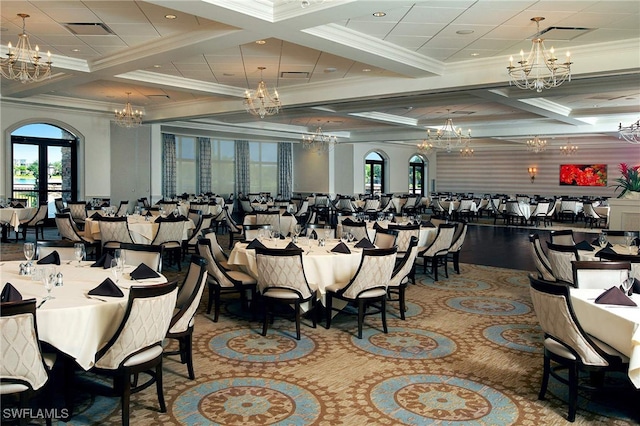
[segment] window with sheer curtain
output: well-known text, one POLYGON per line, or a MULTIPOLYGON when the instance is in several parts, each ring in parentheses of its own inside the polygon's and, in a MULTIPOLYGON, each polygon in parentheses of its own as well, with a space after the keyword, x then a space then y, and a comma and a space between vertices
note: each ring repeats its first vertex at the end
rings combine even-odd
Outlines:
POLYGON ((250 176, 251 176, 250 185, 250 192, 270 192, 273 196, 277 195, 278 185, 278 165, 277 161, 278 155, 278 144, 266 142, 249 142, 250 176))
POLYGON ((211 139, 211 188, 212 192, 223 195, 227 195, 235 192, 235 145, 233 140, 219 140, 211 139))
POLYGON ((179 194, 185 193, 194 194, 198 192, 197 184, 198 180, 197 169, 197 146, 196 137, 176 135, 176 193, 179 194))

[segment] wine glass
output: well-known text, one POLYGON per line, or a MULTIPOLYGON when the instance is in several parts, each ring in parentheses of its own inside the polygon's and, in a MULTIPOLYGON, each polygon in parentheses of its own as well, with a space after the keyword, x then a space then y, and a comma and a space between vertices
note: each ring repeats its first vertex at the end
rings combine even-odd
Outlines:
POLYGON ((294 227, 294 232, 296 237, 298 237, 301 232, 302 228, 300 224, 296 224, 294 227))
POLYGON ((123 270, 120 265, 118 260, 116 259, 112 259, 111 263, 111 267, 110 269, 112 274, 113 274, 115 281, 116 285, 118 283, 121 276, 122 276, 123 270))
POLYGON ((33 259, 35 252, 35 247, 34 243, 30 242, 25 242, 23 248, 23 253, 28 263, 30 264, 32 259, 33 259))
POLYGON ((332 229, 331 226, 327 225, 325 225, 324 228, 324 234, 325 240, 328 240, 331 236, 332 229))
POLYGON ((601 248, 604 248, 607 244, 607 236, 604 232, 600 234, 598 238, 598 243, 601 248))
POLYGON ((80 243, 75 243, 74 246, 74 254, 75 258, 78 262, 78 265, 75 267, 80 267, 81 265, 81 261, 84 259, 85 255, 85 248, 84 244, 80 243))
POLYGON ((114 258, 117 262, 118 265, 124 266, 126 262, 125 253, 125 251, 121 249, 116 249, 114 252, 114 258))
POLYGON ((44 286, 47 291, 47 295, 43 300, 50 300, 55 298, 51 294, 52 289, 56 280, 55 268, 51 267, 42 267, 42 281, 44 286))
POLYGON ((634 277, 629 277, 623 281, 622 286, 624 291, 626 295, 630 296, 632 295, 632 291, 633 285, 635 280, 634 277))
POLYGON ((349 240, 348 234, 350 233, 346 232, 343 232, 341 236, 341 241, 346 244, 349 240))
POLYGON ((352 241, 356 238, 355 237, 353 233, 349 231, 347 234, 348 242, 354 242, 352 241))
POLYGON ((629 253, 632 253, 632 245, 634 238, 633 234, 629 232, 625 232, 624 236, 625 238, 625 243, 628 249, 629 253))

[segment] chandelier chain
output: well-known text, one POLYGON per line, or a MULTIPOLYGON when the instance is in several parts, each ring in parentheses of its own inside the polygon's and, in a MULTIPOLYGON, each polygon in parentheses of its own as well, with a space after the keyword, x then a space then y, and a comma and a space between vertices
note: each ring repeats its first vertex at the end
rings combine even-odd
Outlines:
POLYGON ((26 83, 37 82, 50 77, 51 73, 51 53, 47 51, 47 59, 43 63, 38 44, 33 50, 30 44, 29 37, 26 31, 26 19, 30 15, 21 13, 17 15, 22 19, 22 31, 14 48, 10 42, 8 44, 8 50, 7 57, 0 60, 0 74, 5 78, 19 81, 24 84, 26 83))

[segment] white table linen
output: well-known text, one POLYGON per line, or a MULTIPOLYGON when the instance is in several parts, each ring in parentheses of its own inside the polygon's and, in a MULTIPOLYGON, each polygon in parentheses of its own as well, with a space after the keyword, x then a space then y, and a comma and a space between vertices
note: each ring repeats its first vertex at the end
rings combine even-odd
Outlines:
POLYGON ((21 221, 32 217, 35 213, 37 209, 32 207, 18 208, 11 208, 0 208, 0 223, 4 223, 8 224, 13 228, 16 233, 19 229, 20 223, 21 221))
MULTIPOLYGON (((102 300, 87 297, 87 293, 109 277, 115 281, 110 269, 89 266, 94 262, 83 262, 81 267, 76 267, 77 261, 71 264, 55 265, 33 265, 36 267, 51 266, 63 274, 64 286, 54 287, 51 294, 55 299, 49 300, 37 309, 36 316, 39 338, 72 357, 83 369, 88 370, 94 365, 95 354, 115 333, 124 316, 128 298, 129 288, 133 285, 149 285, 165 283, 167 279, 163 276, 159 278, 134 281, 130 279, 129 274, 137 266, 125 266, 124 273, 118 284, 124 294, 122 298, 95 296, 102 300)), ((32 281, 30 276, 22 276, 18 274, 20 261, 4 262, 0 269, 3 282, 10 282, 21 294, 24 299, 36 298, 36 304, 40 303, 47 294, 42 281, 32 281)))
MULTIPOLYGON (((295 216, 288 216, 280 215, 280 232, 285 236, 289 234, 295 234, 295 226, 298 222, 295 216)), ((253 225, 257 224, 257 216, 254 214, 247 214, 243 220, 243 224, 248 225, 253 225)))
MULTIPOLYGON (((600 247, 594 246, 594 251, 582 250, 578 250, 579 260, 584 261, 599 261, 602 259, 596 255, 600 251, 600 247)), ((637 252, 633 253, 630 252, 628 247, 618 244, 613 244, 610 248, 618 254, 624 255, 637 254, 637 252)), ((638 255, 638 259, 640 260, 640 255, 638 255)))
MULTIPOLYGON (((597 338, 630 358, 628 376, 636 388, 640 388, 640 307, 634 307, 611 305, 596 304, 594 299, 604 292, 600 289, 582 289, 572 288, 570 292, 573 309, 580 324, 587 333, 597 338)), ((634 294, 630 297, 640 306, 640 295, 634 294)))
MULTIPOLYGON (((130 234, 134 243, 141 244, 151 244, 158 231, 159 224, 154 221, 158 216, 153 216, 148 222, 143 215, 129 215, 127 219, 130 234)), ((101 235, 99 226, 101 222, 90 219, 86 219, 85 222, 84 236, 93 240, 101 240, 101 235)), ((196 228, 193 220, 189 219, 184 221, 183 240, 188 240, 190 237, 190 231, 196 228)))
MULTIPOLYGON (((418 247, 425 247, 432 243, 436 236, 438 228, 436 227, 420 227, 418 247)), ((369 240, 373 242, 375 238, 376 231, 373 224, 377 223, 381 227, 386 229, 391 222, 387 220, 374 222, 374 221, 367 222, 367 233, 369 240)), ((342 224, 338 223, 336 230, 336 236, 342 236, 342 224)))

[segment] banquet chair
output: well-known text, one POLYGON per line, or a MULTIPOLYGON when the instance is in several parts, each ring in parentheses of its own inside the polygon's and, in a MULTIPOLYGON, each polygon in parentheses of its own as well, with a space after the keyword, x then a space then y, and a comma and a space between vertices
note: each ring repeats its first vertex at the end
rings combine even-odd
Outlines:
POLYGON ((147 198, 148 197, 143 197, 139 199, 138 200, 138 204, 141 208, 146 209, 150 208, 151 206, 147 198))
POLYGON ((358 329, 357 338, 362 339, 362 330, 365 316, 381 313, 383 332, 388 333, 386 318, 386 301, 387 287, 393 273, 396 257, 396 247, 389 249, 363 249, 363 254, 358 269, 353 277, 347 283, 337 282, 326 287, 326 329, 330 328, 333 311, 343 311, 333 307, 333 298, 357 304, 358 308, 358 329), (374 307, 372 311, 366 311, 369 306, 374 307))
POLYGON ((456 215, 458 220, 465 220, 471 221, 475 215, 475 212, 471 210, 473 206, 473 199, 468 199, 466 198, 461 200, 458 208, 456 211, 456 215))
POLYGON ((358 241, 362 240, 364 238, 369 239, 367 229, 366 222, 355 222, 346 220, 342 222, 342 232, 345 233, 349 232, 353 235, 355 240, 358 241))
POLYGON ((592 228, 601 224, 603 228, 607 226, 608 220, 608 216, 600 216, 595 210, 591 202, 583 202, 583 210, 585 222, 585 226, 589 226, 592 228))
POLYGON ((574 285, 573 279, 572 264, 573 261, 579 260, 577 249, 573 246, 558 245, 547 242, 547 255, 553 276, 556 281, 562 281, 569 284, 574 285))
POLYGON ((168 265, 170 265, 174 262, 176 263, 179 271, 181 271, 182 241, 184 234, 184 227, 185 221, 171 215, 166 218, 158 218, 156 221, 158 228, 156 235, 151 243, 152 245, 161 246, 168 259, 168 265))
POLYGON ((304 200, 298 210, 295 214, 296 218, 300 220, 307 215, 308 215, 309 204, 308 200, 304 200))
POLYGON ((173 355, 180 355, 180 362, 187 365, 188 375, 191 380, 195 379, 193 363, 192 344, 192 339, 194 327, 194 319, 196 312, 201 300, 203 291, 207 280, 206 260, 201 257, 192 255, 187 273, 177 295, 176 304, 174 313, 170 323, 166 338, 178 340, 179 349, 176 351, 164 351, 164 356, 173 355))
POLYGON ((220 245, 217 240, 217 235, 214 228, 210 228, 202 230, 202 238, 209 239, 211 242, 211 248, 213 255, 217 260, 222 268, 226 270, 234 269, 228 264, 228 257, 220 245))
POLYGON ((262 335, 266 337, 269 319, 274 315, 273 305, 276 303, 290 305, 294 305, 296 333, 296 339, 301 340, 301 305, 306 303, 310 304, 309 311, 315 329, 317 323, 316 300, 316 289, 312 289, 306 278, 302 261, 302 249, 268 249, 256 248, 256 259, 258 275, 258 283, 261 293, 259 300, 264 303, 264 310, 262 335))
POLYGON ((137 266, 143 263, 150 267, 152 269, 159 273, 162 272, 163 245, 136 244, 122 243, 120 249, 124 251, 125 261, 127 265, 137 266))
MULTIPOLYGON (((315 232, 315 239, 324 238, 327 231, 325 225, 319 224, 307 224, 304 229, 304 235, 308 237, 315 232)), ((332 227, 329 228, 329 239, 333 239, 337 238, 336 229, 332 227)))
MULTIPOLYGON (((19 409, 27 413, 29 400, 38 393, 46 390, 49 380, 49 373, 52 369, 56 360, 56 355, 42 352, 38 336, 36 320, 36 300, 32 299, 0 303, 0 332, 2 344, 0 368, 0 394, 3 398, 2 406, 3 410, 2 423, 10 420, 11 411, 8 404, 3 400, 10 395, 18 396, 19 409), (5 411, 9 413, 9 416, 5 415, 5 411)), ((26 425, 28 419, 23 414, 18 421, 20 425, 26 425)), ((45 419, 47 425, 53 424, 49 415, 45 419)))
POLYGON ((212 241, 206 238, 198 240, 198 254, 206 260, 206 265, 208 276, 208 299, 207 314, 210 314, 213 306, 215 308, 213 321, 217 322, 219 317, 220 305, 220 297, 222 293, 239 293, 241 302, 244 309, 248 307, 248 300, 255 301, 256 286, 257 282, 254 278, 244 272, 233 270, 226 270, 213 254, 212 245, 212 241), (247 299, 247 292, 249 292, 251 297, 247 299))
POLYGON ((254 211, 254 209, 252 205, 252 201, 248 199, 240 199, 240 205, 244 214, 250 213, 254 211))
POLYGON ((111 251, 120 248, 121 243, 134 243, 130 234, 126 217, 102 217, 99 223, 102 247, 102 251, 111 251))
POLYGON ((550 203, 547 201, 540 201, 536 206, 535 210, 530 217, 530 222, 536 226, 539 226, 541 219, 545 228, 548 221, 549 223, 549 219, 548 212, 550 203))
POLYGON ((504 217, 506 225, 513 224, 517 223, 524 224, 525 217, 520 208, 518 201, 514 200, 507 200, 505 206, 505 210, 504 217))
POLYGON ((535 263, 539 278, 549 281, 556 281, 549 261, 541 246, 539 235, 537 234, 530 234, 529 238, 531 249, 532 257, 535 263))
MULTIPOLYGON (((40 230, 41 236, 44 240, 44 229, 45 221, 48 215, 48 204, 45 200, 45 202, 41 202, 38 208, 32 217, 22 220, 20 224, 22 235, 22 239, 26 241, 26 236, 29 228, 33 229, 35 233, 35 238, 37 242, 38 238, 38 230, 40 230)), ((18 232, 16 232, 16 242, 18 238, 18 232)))
POLYGON ((455 233, 454 234, 451 245, 448 251, 447 258, 452 260, 453 266, 457 274, 460 274, 459 261, 459 256, 463 246, 466 236, 468 225, 466 221, 462 221, 457 224, 455 233))
POLYGON ((609 371, 625 371, 628 367, 628 358, 584 331, 574 313, 570 297, 569 286, 552 283, 530 276, 530 293, 536 315, 544 334, 544 352, 543 375, 538 399, 544 400, 550 376, 562 383, 569 386, 569 404, 567 421, 574 422, 577 408, 578 390, 585 387, 579 385, 579 372, 592 372, 603 373, 609 371), (560 370, 567 370, 569 374, 560 374, 560 370))
POLYGON ((65 240, 58 240, 56 241, 37 241, 36 246, 35 259, 37 260, 42 259, 50 254, 54 251, 58 253, 61 262, 75 261, 75 247, 76 242, 65 240))
POLYGON ((213 215, 209 214, 202 214, 200 221, 196 225, 196 227, 188 240, 182 240, 183 248, 183 260, 192 248, 195 253, 198 239, 201 235, 202 230, 210 228, 213 220, 213 215))
POLYGON ((120 202, 118 209, 115 215, 120 217, 125 216, 127 215, 128 211, 128 207, 129 201, 127 200, 120 202))
POLYGON ((97 258, 100 254, 100 243, 89 239, 79 234, 79 231, 75 224, 71 218, 70 213, 57 213, 55 216, 55 220, 56 226, 61 237, 63 239, 75 242, 81 242, 85 244, 88 254, 90 248, 94 248, 94 256, 97 258))
POLYGON ((599 261, 601 262, 587 261, 572 261, 573 282, 577 288, 600 289, 607 289, 613 286, 620 286, 625 280, 631 276, 631 263, 627 262, 599 261))
POLYGON ((560 211, 558 212, 558 216, 561 221, 570 220, 574 223, 577 215, 577 200, 565 200, 563 199, 560 204, 560 211))
POLYGON ((402 259, 405 255, 409 248, 410 242, 412 237, 415 237, 419 239, 420 231, 420 224, 415 224, 403 225, 390 223, 386 229, 398 231, 398 235, 396 240, 397 250, 397 256, 398 260, 402 259))
POLYGON ((363 207, 363 211, 369 213, 376 212, 378 211, 380 206, 380 202, 379 200, 371 199, 367 199, 364 206, 363 207))
POLYGON ((116 332, 106 344, 97 352, 94 367, 89 371, 96 374, 113 378, 113 383, 109 390, 111 395, 119 395, 121 400, 121 422, 123 426, 129 426, 130 395, 147 388, 155 382, 160 412, 167 412, 164 398, 162 368, 163 349, 162 344, 170 325, 177 299, 177 283, 173 281, 169 283, 155 285, 131 286, 124 316, 116 332), (148 374, 151 378, 143 384, 138 385, 137 378, 142 373, 148 374))
POLYGON ((209 213, 209 204, 205 202, 200 203, 196 202, 191 202, 189 205, 189 210, 197 210, 201 212, 201 214, 205 214, 209 213))
POLYGON ((54 204, 56 209, 56 213, 62 213, 66 208, 63 198, 55 198, 54 200, 54 204))
POLYGON ((565 230, 551 231, 550 236, 551 243, 556 245, 573 246, 575 245, 575 241, 573 237, 573 230, 569 229, 570 230, 565 230))
POLYGON ((280 219, 280 215, 278 211, 265 211, 261 212, 256 212, 256 224, 266 224, 270 225, 272 230, 280 233, 281 231, 280 219))
POLYGON ((191 219, 196 226, 198 225, 202 217, 203 213, 201 209, 199 209, 189 208, 187 216, 188 219, 191 219))
POLYGON ((401 213, 409 215, 413 215, 417 212, 417 208, 416 208, 419 198, 415 196, 411 196, 409 197, 408 197, 405 203, 402 207, 401 209, 401 213))
POLYGON ((272 229, 272 226, 269 224, 247 224, 243 225, 242 224, 244 239, 245 242, 249 242, 255 239, 260 237, 260 231, 262 230, 264 231, 263 236, 265 237, 269 237, 269 233, 272 229))
POLYGON ((412 278, 416 258, 418 250, 418 237, 411 237, 408 249, 402 259, 396 266, 393 272, 387 287, 387 301, 390 302, 399 301, 399 310, 401 319, 405 321, 405 310, 406 312, 405 296, 406 288, 408 283, 412 278))
POLYGON ((440 202, 439 198, 436 197, 432 199, 431 209, 434 217, 443 218, 448 215, 448 211, 446 211, 440 202))
POLYGON ((26 198, 9 198, 9 207, 16 208, 26 208, 28 205, 28 199, 26 198))
POLYGON ((396 246, 396 242, 398 235, 398 231, 391 229, 380 229, 376 231, 375 236, 373 243, 377 248, 381 249, 385 249, 392 248, 396 246))
POLYGON ((440 265, 444 267, 446 277, 448 278, 447 263, 447 259, 448 253, 453 241, 453 237, 455 233, 456 224, 452 223, 443 223, 438 226, 438 230, 434 241, 424 250, 418 253, 418 257, 422 258, 423 266, 423 273, 426 273, 427 265, 431 263, 431 272, 434 278, 434 281, 438 281, 438 269, 440 265))
POLYGON ((226 226, 229 232, 229 249, 233 248, 234 240, 240 240, 240 241, 244 240, 244 236, 243 227, 235 222, 231 216, 231 213, 226 205, 223 209, 225 220, 226 226))
POLYGON ((80 229, 83 229, 85 222, 87 217, 86 202, 82 201, 73 202, 75 201, 70 201, 66 203, 70 211, 72 219, 80 229))
POLYGON ((176 202, 162 201, 162 200, 158 202, 158 204, 161 210, 164 210, 165 214, 170 214, 174 212, 177 208, 177 204, 176 202))

